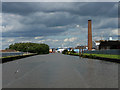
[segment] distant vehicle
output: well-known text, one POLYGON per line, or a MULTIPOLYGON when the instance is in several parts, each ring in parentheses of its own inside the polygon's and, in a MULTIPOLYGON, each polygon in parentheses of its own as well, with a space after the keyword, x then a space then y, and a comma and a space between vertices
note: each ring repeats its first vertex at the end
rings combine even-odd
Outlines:
POLYGON ((55 51, 51 52, 54 53, 55 53, 55 51))
POLYGON ((49 53, 52 53, 52 49, 49 49, 49 53))

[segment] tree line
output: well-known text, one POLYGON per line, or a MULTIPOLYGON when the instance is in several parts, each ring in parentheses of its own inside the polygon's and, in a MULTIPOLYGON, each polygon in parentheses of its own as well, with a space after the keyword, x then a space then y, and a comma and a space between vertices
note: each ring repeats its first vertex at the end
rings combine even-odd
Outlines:
POLYGON ((49 46, 46 44, 32 43, 14 43, 16 44, 11 44, 9 47, 9 49, 12 49, 17 51, 26 52, 34 53, 41 54, 48 54, 49 52, 49 46))

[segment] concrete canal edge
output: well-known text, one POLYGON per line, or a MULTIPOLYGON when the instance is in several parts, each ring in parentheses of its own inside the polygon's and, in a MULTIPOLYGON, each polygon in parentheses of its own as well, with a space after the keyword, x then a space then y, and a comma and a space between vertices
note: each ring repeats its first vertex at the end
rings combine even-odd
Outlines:
POLYGON ((2 61, 2 63, 6 63, 7 62, 12 61, 23 58, 32 56, 37 55, 39 54, 27 54, 25 55, 21 55, 11 56, 0 58, 1 60, 0 61, 2 61))

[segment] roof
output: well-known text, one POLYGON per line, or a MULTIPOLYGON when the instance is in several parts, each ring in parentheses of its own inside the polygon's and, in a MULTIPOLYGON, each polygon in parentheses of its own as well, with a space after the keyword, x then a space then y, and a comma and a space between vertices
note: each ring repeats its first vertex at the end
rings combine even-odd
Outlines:
POLYGON ((96 43, 100 43, 100 41, 95 41, 96 43))
POLYGON ((77 49, 83 49, 81 48, 86 49, 87 46, 78 46, 74 48, 77 49))
POLYGON ((96 43, 100 43, 102 41, 106 41, 104 40, 98 40, 100 41, 95 41, 96 43))

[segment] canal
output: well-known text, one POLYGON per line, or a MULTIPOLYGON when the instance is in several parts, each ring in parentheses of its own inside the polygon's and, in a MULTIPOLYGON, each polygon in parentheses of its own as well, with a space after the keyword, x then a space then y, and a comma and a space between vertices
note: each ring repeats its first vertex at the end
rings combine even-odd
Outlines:
POLYGON ((53 53, 55 54, 42 55, 38 55, 21 59, 14 61, 9 62, 2 65, 3 79, 3 88, 118 88, 118 64, 116 63, 109 62, 98 60, 83 58, 81 58, 77 56, 70 56, 57 53, 53 53))

